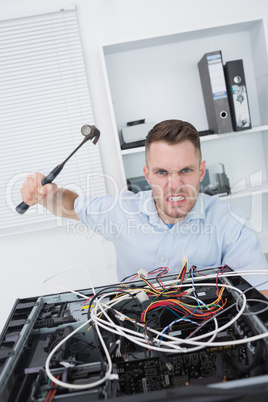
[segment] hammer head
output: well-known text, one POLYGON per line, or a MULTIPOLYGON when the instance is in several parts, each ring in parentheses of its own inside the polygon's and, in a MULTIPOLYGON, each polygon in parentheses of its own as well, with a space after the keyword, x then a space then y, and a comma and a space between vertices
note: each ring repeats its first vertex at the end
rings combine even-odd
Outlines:
POLYGON ((98 142, 100 135, 100 131, 93 125, 89 125, 85 124, 87 125, 83 125, 81 129, 81 133, 85 136, 85 138, 83 142, 85 142, 88 140, 94 140, 92 141, 94 145, 98 142))

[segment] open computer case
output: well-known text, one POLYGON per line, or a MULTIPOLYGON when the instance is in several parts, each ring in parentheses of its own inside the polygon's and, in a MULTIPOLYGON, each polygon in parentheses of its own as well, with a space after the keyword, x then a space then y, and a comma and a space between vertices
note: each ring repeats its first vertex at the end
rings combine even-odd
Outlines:
POLYGON ((119 402, 158 401, 251 401, 258 398, 258 402, 268 400, 268 312, 267 299, 240 276, 227 266, 198 271, 197 267, 184 266, 179 275, 169 275, 163 267, 149 273, 140 272, 117 284, 102 287, 15 300, 16 301, 0 337, 0 402, 56 401, 67 402, 81 402, 105 399, 119 402))

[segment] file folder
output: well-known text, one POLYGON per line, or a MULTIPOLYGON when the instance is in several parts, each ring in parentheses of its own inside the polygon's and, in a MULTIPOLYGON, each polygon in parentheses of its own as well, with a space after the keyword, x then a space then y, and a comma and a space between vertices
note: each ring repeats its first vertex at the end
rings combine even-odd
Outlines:
POLYGON ((205 54, 198 63, 198 66, 203 95, 205 105, 209 128, 210 129, 219 134, 233 131, 231 116, 226 85, 221 52, 220 50, 211 52, 205 54))
POLYGON ((234 131, 240 131, 252 128, 251 127, 251 121, 249 107, 248 97, 246 84, 243 64, 243 60, 239 59, 241 60, 237 60, 226 62, 224 66, 225 75, 231 113, 232 122, 234 131))

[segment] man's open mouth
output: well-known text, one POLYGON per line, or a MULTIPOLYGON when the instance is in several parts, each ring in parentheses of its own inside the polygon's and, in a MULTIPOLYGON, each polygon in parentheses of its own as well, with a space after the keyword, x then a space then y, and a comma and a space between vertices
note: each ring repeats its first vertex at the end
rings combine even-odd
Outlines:
POLYGON ((176 202, 181 201, 185 199, 185 196, 184 196, 178 195, 180 196, 172 196, 168 197, 168 201, 172 202, 176 202))

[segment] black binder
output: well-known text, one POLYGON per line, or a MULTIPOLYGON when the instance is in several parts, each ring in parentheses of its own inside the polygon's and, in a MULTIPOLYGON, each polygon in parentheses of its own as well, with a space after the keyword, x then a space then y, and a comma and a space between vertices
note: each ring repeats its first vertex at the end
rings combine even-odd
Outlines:
POLYGON ((236 60, 227 62, 224 67, 227 89, 228 94, 232 120, 233 127, 234 131, 240 131, 252 128, 251 127, 251 122, 247 90, 243 65, 243 60, 236 60))
POLYGON ((202 88, 205 105, 209 127, 215 133, 224 133, 233 131, 229 104, 224 72, 221 51, 213 51, 205 54, 199 62, 198 66, 202 88))

